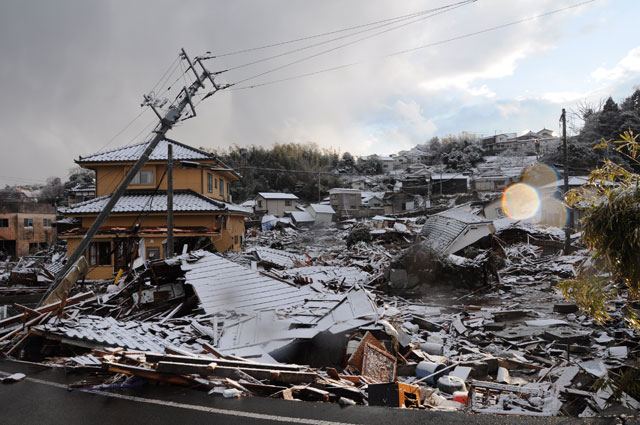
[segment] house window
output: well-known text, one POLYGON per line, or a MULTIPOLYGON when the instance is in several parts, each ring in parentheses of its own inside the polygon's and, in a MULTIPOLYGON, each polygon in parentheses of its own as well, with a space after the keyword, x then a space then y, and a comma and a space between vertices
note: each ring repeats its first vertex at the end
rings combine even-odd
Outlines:
POLYGON ((51 219, 44 218, 43 221, 43 226, 46 227, 51 227, 52 223, 51 219))
POLYGON ((1 219, 0 220, 0 228, 6 228, 10 227, 8 225, 9 220, 5 218, 1 219))
POLYGON ((239 240, 239 239, 238 235, 235 235, 234 238, 234 244, 238 244, 239 240))
POLYGON ((260 208, 262 208, 262 200, 258 200, 257 202, 257 206, 260 208))
POLYGON ((292 204, 291 200, 285 200, 285 206, 291 206, 292 204))
POLYGON ((94 242, 89 246, 88 251, 89 265, 94 266, 111 265, 111 242, 94 242))
POLYGON ((154 185, 154 174, 153 170, 140 170, 133 178, 130 184, 133 185, 154 185))
POLYGON ((208 193, 212 193, 213 191, 213 175, 210 173, 208 173, 207 176, 207 191, 208 193))
POLYGON ((229 200, 230 194, 230 183, 227 183, 227 200, 229 200))
POLYGON ((24 226, 25 228, 29 227, 33 227, 33 218, 24 218, 24 226))
POLYGON ((219 184, 220 193, 219 191, 220 196, 224 197, 224 179, 220 179, 220 186, 219 184))

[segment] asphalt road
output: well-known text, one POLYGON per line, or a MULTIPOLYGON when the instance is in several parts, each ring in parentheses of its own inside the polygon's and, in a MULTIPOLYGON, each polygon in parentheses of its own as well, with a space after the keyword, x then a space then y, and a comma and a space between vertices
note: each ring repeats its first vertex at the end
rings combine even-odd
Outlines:
MULTIPOLYGON (((28 379, 17 383, 0 385, 0 424, 63 424, 68 425, 139 424, 251 424, 262 425, 288 423, 317 425, 360 424, 459 424, 463 425, 506 424, 538 425, 575 424, 607 424, 616 423, 614 418, 601 418, 585 419, 565 418, 496 416, 359 406, 342 407, 336 404, 301 402, 252 397, 227 399, 194 389, 148 384, 138 388, 88 392, 67 390, 67 384, 84 378, 78 375, 34 365, 5 361, 0 361, 0 378, 17 371, 26 374, 28 379)), ((640 423, 636 420, 629 420, 625 425, 640 423)))

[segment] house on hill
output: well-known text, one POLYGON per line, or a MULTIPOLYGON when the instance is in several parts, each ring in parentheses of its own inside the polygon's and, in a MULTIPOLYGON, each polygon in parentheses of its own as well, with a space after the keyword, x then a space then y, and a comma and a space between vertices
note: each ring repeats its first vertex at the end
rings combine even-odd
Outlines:
MULTIPOLYGON (((173 172, 174 250, 179 253, 185 244, 191 249, 211 245, 220 252, 241 250, 245 228, 243 219, 250 214, 249 210, 231 203, 230 185, 241 177, 217 158, 214 154, 171 140, 165 139, 158 144, 143 167, 135 176, 124 194, 118 200, 85 254, 90 266, 89 279, 102 279, 110 277, 121 268, 128 268, 136 251, 145 259, 164 258, 166 250, 167 224, 167 186, 166 171, 168 163, 168 145, 173 145, 174 168, 173 172)), ((96 182, 96 198, 75 204, 58 211, 67 218, 75 218, 80 225, 58 236, 67 241, 70 255, 78 245, 86 232, 150 142, 144 142, 82 157, 74 161, 80 166, 94 170, 96 182)))

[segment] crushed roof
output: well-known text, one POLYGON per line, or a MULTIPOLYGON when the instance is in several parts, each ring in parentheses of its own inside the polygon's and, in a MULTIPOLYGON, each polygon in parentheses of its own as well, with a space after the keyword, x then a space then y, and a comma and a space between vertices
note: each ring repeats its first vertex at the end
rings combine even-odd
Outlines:
POLYGON ((300 304, 311 295, 309 291, 263 275, 256 271, 244 267, 215 254, 202 251, 191 252, 190 258, 183 261, 182 268, 185 272, 186 283, 192 285, 207 315, 231 311, 247 311, 252 312, 287 307, 300 304))
MULTIPOLYGON (((173 206, 174 212, 232 212, 250 214, 250 210, 239 206, 210 198, 190 190, 174 191, 173 206)), ((112 213, 157 212, 167 212, 167 191, 128 191, 120 198, 112 209, 112 213)), ((107 195, 101 197, 78 203, 72 206, 58 209, 63 214, 88 214, 99 213, 103 210, 112 195, 107 195)))
POLYGON ((297 200, 299 199, 296 195, 288 193, 265 192, 260 192, 257 194, 267 200, 271 199, 276 200, 297 200))
POLYGON ((423 226, 422 233, 426 237, 425 244, 437 251, 445 253, 462 234, 464 233, 468 226, 476 224, 490 224, 492 221, 458 209, 451 209, 429 217, 423 226))
POLYGON ((296 223, 304 223, 313 222, 316 220, 315 219, 309 212, 305 211, 287 211, 286 213, 291 215, 291 216, 296 223))
POLYGON ((310 204, 310 208, 316 213, 322 213, 335 214, 335 212, 333 208, 329 205, 323 204, 310 204))

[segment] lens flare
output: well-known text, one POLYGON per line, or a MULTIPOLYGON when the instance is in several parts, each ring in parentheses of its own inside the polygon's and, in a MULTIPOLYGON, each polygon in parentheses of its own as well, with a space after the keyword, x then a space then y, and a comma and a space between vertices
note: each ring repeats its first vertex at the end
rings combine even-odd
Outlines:
POLYGON ((521 220, 530 218, 536 215, 541 205, 541 200, 537 190, 533 187, 524 183, 517 183, 508 187, 505 191, 502 198, 502 208, 505 214, 511 218, 521 220))
POLYGON ((541 163, 537 163, 530 166, 525 170, 523 177, 522 182, 539 189, 557 182, 560 178, 560 177, 557 171, 554 167, 541 163))

